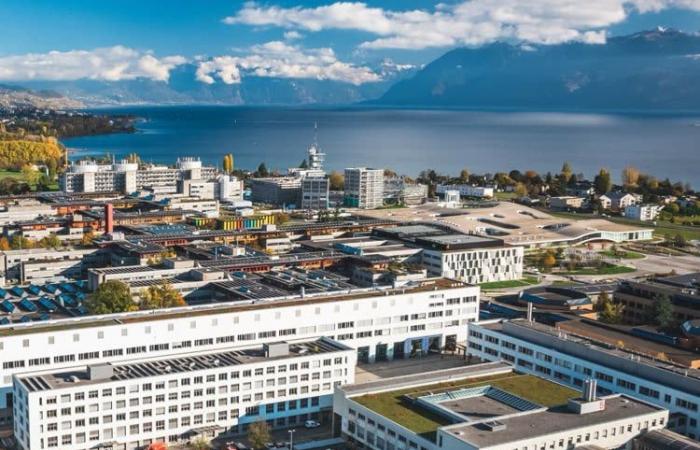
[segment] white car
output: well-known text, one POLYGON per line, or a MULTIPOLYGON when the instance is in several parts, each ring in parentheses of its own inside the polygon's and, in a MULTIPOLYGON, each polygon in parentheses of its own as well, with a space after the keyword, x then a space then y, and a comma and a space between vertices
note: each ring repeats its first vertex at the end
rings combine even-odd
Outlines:
POLYGON ((321 424, 317 421, 313 420, 306 420, 304 424, 305 428, 310 429, 320 427, 321 424))

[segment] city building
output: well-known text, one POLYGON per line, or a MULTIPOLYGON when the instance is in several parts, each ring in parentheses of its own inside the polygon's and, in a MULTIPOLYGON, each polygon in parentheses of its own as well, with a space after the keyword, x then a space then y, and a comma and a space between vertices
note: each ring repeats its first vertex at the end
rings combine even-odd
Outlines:
POLYGON ((551 197, 549 200, 549 204, 550 208, 558 210, 580 209, 587 205, 588 199, 584 197, 566 196, 561 196, 559 197, 551 197))
POLYGON ((38 371, 61 371, 75 366, 108 363, 119 364, 130 360, 166 358, 185 352, 245 348, 283 340, 331 337, 354 349, 360 362, 369 362, 406 357, 444 349, 455 349, 458 343, 466 342, 466 325, 479 317, 479 288, 455 281, 443 279, 426 279, 394 287, 349 288, 347 284, 327 278, 315 278, 311 273, 304 284, 280 271, 261 284, 259 276, 244 274, 218 282, 214 299, 207 294, 208 303, 154 311, 140 311, 99 316, 81 315, 70 317, 51 315, 45 320, 0 324, 0 425, 11 421, 12 395, 12 377, 38 371))
POLYGON ((364 209, 373 209, 383 206, 384 192, 384 173, 383 169, 362 168, 345 168, 344 193, 344 202, 346 206, 364 209))
POLYGON ((679 323, 689 320, 700 319, 700 271, 688 274, 654 278, 647 280, 626 280, 620 283, 613 296, 615 301, 623 305, 623 318, 626 323, 637 324, 647 323, 652 312, 655 302, 662 297, 667 297, 672 305, 674 320, 679 323))
POLYGON ((329 193, 330 183, 328 178, 324 177, 313 177, 307 176, 302 179, 301 196, 301 209, 310 210, 316 210, 327 209, 329 206, 329 193))
POLYGON ((378 235, 401 240, 422 248, 422 264, 431 275, 460 280, 472 284, 514 280, 522 278, 524 250, 521 246, 506 246, 503 240, 484 236, 460 234, 444 230, 435 226, 421 225, 406 225, 386 228, 379 228, 374 231, 378 235))
POLYGON ((131 163, 125 160, 111 164, 99 164, 93 161, 82 160, 70 165, 59 179, 61 189, 66 193, 119 192, 127 194, 147 188, 161 188, 173 193, 177 192, 178 182, 184 180, 211 180, 216 178, 217 168, 204 166, 198 158, 178 158, 175 167, 152 165, 140 166, 136 163, 131 163))
POLYGON ((221 349, 215 352, 191 352, 160 359, 137 360, 116 364, 92 364, 13 377, 14 435, 21 448, 27 450, 54 448, 65 450, 85 450, 93 447, 130 450, 142 449, 155 442, 182 444, 199 437, 210 439, 219 435, 234 435, 244 433, 253 422, 266 421, 272 428, 301 425, 307 420, 329 420, 332 408, 333 388, 354 381, 355 352, 347 346, 326 338, 308 341, 282 341, 244 349, 221 349))
POLYGON ((631 219, 642 221, 651 221, 655 220, 663 208, 663 205, 649 204, 639 204, 637 205, 631 205, 624 208, 624 216, 631 219))
POLYGON ((476 186, 465 184, 447 184, 449 185, 438 184, 436 188, 436 194, 444 195, 446 191, 458 190, 462 197, 491 198, 493 198, 495 194, 495 190, 493 187, 483 186, 476 186))
POLYGON ((254 178, 249 181, 249 186, 251 190, 251 200, 256 203, 262 203, 277 206, 282 206, 291 207, 299 204, 300 200, 303 178, 294 176, 286 176, 284 177, 254 178))
POLYGON ((513 365, 519 371, 544 377, 575 388, 581 388, 586 379, 592 378, 597 381, 599 394, 604 395, 619 393, 632 396, 669 410, 668 428, 695 439, 700 436, 699 412, 700 404, 700 371, 674 364, 668 360, 651 358, 635 352, 568 333, 550 326, 522 319, 485 321, 469 324, 468 351, 470 355, 489 361, 503 361, 513 365))
POLYGON ((636 195, 622 191, 613 191, 602 195, 599 198, 600 205, 604 209, 616 211, 624 211, 629 206, 639 203, 640 198, 636 195))
POLYGON ((641 227, 637 225, 616 223, 603 219, 588 219, 578 220, 556 217, 534 208, 512 202, 499 202, 479 208, 459 209, 447 208, 440 204, 430 203, 410 208, 395 208, 358 211, 356 215, 370 219, 391 221, 400 225, 428 224, 449 229, 457 233, 494 237, 502 240, 507 246, 521 246, 528 249, 562 246, 572 246, 590 243, 616 243, 634 241, 649 240, 653 238, 653 229, 641 227))
POLYGON ((406 182, 405 177, 393 177, 384 179, 384 198, 387 202, 399 205, 409 206, 422 204, 426 199, 428 195, 428 186, 423 184, 406 182))
POLYGON ((500 363, 484 363, 470 366, 385 379, 374 382, 338 387, 335 391, 333 410, 344 436, 352 442, 373 450, 414 449, 483 450, 603 448, 608 449, 628 448, 634 439, 650 431, 664 429, 670 417, 666 409, 626 395, 596 396, 594 380, 587 380, 583 391, 579 392, 536 376, 519 374, 509 365, 500 363))

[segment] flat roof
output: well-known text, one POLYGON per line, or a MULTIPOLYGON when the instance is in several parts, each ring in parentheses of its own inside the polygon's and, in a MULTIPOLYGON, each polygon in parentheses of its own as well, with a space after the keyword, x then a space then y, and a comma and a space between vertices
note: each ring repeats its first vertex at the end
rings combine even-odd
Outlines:
POLYGON ((289 352, 282 355, 271 357, 265 355, 264 345, 242 350, 226 350, 214 352, 201 352, 175 358, 154 359, 128 364, 105 364, 112 369, 111 377, 90 379, 88 375, 88 366, 36 375, 21 376, 17 378, 30 392, 34 392, 119 381, 165 375, 172 373, 194 372, 222 367, 228 367, 270 361, 351 350, 350 348, 338 342, 325 338, 310 341, 289 343, 289 352))
POLYGON ((352 301, 365 298, 373 298, 390 300, 392 295, 408 293, 428 292, 438 289, 455 289, 468 287, 472 285, 458 281, 444 278, 428 278, 396 288, 370 288, 358 289, 352 292, 343 291, 327 293, 314 296, 289 295, 284 298, 256 301, 238 301, 222 303, 210 303, 202 305, 182 307, 151 311, 142 311, 103 316, 91 316, 78 319, 69 319, 23 325, 15 324, 8 326, 0 327, 0 337, 48 332, 82 328, 118 325, 128 323, 184 318, 208 315, 296 306, 310 304, 317 304, 341 301, 352 301))
POLYGON ((621 224, 597 218, 578 220, 557 217, 527 206, 510 202, 496 202, 494 206, 483 208, 457 209, 444 208, 434 203, 430 203, 414 207, 371 210, 363 210, 356 214, 377 220, 390 220, 400 224, 398 229, 416 226, 423 230, 432 226, 447 227, 458 233, 491 236, 501 239, 508 245, 527 245, 552 242, 565 242, 584 238, 600 232, 632 232, 651 229, 633 225, 621 224))
POLYGON ((517 442, 525 439, 545 436, 565 430, 573 430, 617 421, 629 418, 642 416, 659 412, 663 409, 630 397, 622 396, 610 396, 605 398, 605 410, 584 414, 578 414, 569 409, 567 405, 555 406, 545 410, 508 417, 502 417, 497 420, 506 427, 497 431, 490 431, 481 423, 465 423, 448 427, 441 431, 452 435, 479 448, 483 448, 517 442))

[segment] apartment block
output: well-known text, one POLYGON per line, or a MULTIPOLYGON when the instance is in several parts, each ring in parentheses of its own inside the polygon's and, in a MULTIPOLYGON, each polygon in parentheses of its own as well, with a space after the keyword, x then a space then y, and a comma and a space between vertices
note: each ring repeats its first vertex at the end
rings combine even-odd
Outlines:
POLYGON ((345 168, 344 201, 346 206, 364 209, 371 209, 383 206, 384 190, 384 173, 383 169, 362 168, 345 168))

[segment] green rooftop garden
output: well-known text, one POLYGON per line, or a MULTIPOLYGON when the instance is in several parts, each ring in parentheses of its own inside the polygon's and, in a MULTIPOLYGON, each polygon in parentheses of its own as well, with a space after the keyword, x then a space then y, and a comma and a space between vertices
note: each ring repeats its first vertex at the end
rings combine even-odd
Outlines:
POLYGON ((522 398, 546 407, 550 407, 565 404, 568 400, 580 396, 579 392, 555 383, 530 375, 514 375, 510 374, 462 380, 376 394, 370 394, 358 397, 352 399, 361 405, 412 431, 426 439, 434 441, 437 429, 451 423, 443 417, 409 403, 403 396, 414 397, 431 393, 436 393, 453 390, 460 388, 484 385, 490 385, 511 393, 522 398))

